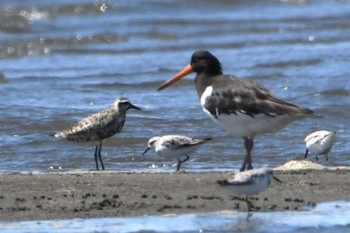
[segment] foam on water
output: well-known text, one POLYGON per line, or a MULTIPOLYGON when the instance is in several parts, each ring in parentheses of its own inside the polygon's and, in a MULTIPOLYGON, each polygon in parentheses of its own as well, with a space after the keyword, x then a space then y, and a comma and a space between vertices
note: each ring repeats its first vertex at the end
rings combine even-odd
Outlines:
POLYGON ((122 218, 71 219, 67 220, 43 221, 39 221, 0 223, 0 229, 2 233, 16 233, 23 232, 42 233, 46 232, 57 233, 68 233, 113 232, 123 233, 134 232, 150 232, 154 233, 167 232, 248 232, 256 233, 293 232, 350 232, 350 201, 338 201, 318 204, 315 208, 305 211, 267 212, 254 213, 248 220, 246 213, 228 212, 223 212, 203 214, 193 214, 158 216, 153 216, 122 218))

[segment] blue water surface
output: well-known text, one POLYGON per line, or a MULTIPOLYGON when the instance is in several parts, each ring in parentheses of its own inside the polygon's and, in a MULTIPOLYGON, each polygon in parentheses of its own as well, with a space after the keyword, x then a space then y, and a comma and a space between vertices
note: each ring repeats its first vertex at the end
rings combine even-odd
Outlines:
POLYGON ((346 201, 338 201, 318 204, 315 208, 303 211, 265 212, 254 213, 248 218, 247 213, 229 212, 222 212, 203 214, 191 214, 160 216, 147 216, 124 218, 107 218, 85 219, 77 219, 50 221, 39 221, 0 223, 0 229, 2 233, 22 233, 26 232, 37 233, 93 233, 102 232, 106 233, 113 232, 124 233, 149 232, 155 233, 196 232, 200 233, 209 232, 240 232, 263 233, 274 233, 301 232, 305 233, 318 232, 340 232, 345 233, 350 232, 350 202, 346 201))

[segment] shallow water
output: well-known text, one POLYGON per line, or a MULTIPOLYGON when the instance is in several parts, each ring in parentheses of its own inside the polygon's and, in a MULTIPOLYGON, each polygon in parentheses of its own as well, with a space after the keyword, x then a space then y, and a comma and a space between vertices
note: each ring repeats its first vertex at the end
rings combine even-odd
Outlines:
POLYGON ((247 213, 223 212, 204 214, 194 214, 163 216, 154 216, 123 218, 105 218, 81 220, 83 219, 52 221, 34 221, 26 222, 0 223, 0 228, 2 233, 32 232, 33 233, 55 232, 59 233, 70 232, 84 233, 93 232, 116 232, 120 233, 135 232, 150 232, 154 233, 177 232, 249 232, 253 233, 296 232, 301 232, 305 233, 314 232, 350 232, 350 220, 348 217, 350 213, 350 202, 341 201, 318 204, 315 208, 306 211, 288 212, 265 212, 253 213, 251 217, 247 219, 247 213))
POLYGON ((196 49, 207 49, 220 58, 225 72, 263 84, 279 96, 296 104, 313 109, 323 119, 299 121, 279 133, 256 138, 254 162, 256 167, 266 164, 270 166, 280 165, 291 159, 303 158, 304 150, 303 138, 308 134, 317 129, 338 130, 338 140, 330 155, 330 162, 319 161, 326 165, 350 165, 349 125, 350 111, 349 53, 350 47, 350 1, 228 1, 224 0, 195 2, 189 1, 113 1, 109 0, 83 1, 35 1, 5 0, 0 2, 0 156, 0 172, 37 171, 55 171, 57 167, 67 171, 75 169, 94 170, 93 151, 95 145, 83 145, 57 140, 47 135, 59 130, 64 129, 92 113, 110 106, 115 98, 126 95, 134 104, 143 108, 144 112, 130 111, 122 133, 106 141, 102 151, 106 168, 114 170, 163 169, 172 170, 174 162, 151 154, 141 158, 148 138, 157 135, 180 133, 195 137, 213 136, 214 140, 201 148, 183 168, 194 171, 214 170, 230 170, 239 168, 244 151, 241 139, 233 137, 213 124, 202 111, 194 89, 193 74, 178 85, 158 93, 156 88, 188 63, 191 55, 196 49))

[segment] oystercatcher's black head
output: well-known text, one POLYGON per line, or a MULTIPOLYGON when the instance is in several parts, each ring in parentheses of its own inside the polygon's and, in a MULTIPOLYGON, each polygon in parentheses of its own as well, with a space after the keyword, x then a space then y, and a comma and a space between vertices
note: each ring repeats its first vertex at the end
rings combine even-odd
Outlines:
POLYGON ((204 72, 209 75, 211 76, 218 75, 222 74, 221 64, 217 58, 209 52, 205 50, 199 50, 201 51, 197 51, 192 55, 191 62, 191 63, 184 68, 172 78, 163 83, 158 89, 158 91, 162 90, 172 85, 185 76, 193 72, 197 73, 197 75, 204 72))
POLYGON ((198 74, 205 72, 206 73, 212 75, 217 75, 222 74, 222 70, 221 65, 218 59, 213 55, 209 52, 205 50, 199 50, 201 51, 196 51, 192 56, 191 60, 191 64, 192 70, 198 74))

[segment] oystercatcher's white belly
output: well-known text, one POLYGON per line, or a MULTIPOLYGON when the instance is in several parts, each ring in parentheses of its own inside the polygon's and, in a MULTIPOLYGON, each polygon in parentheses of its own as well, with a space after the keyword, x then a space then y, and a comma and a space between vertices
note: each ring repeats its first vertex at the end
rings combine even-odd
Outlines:
POLYGON ((278 116, 274 117, 268 116, 264 114, 259 114, 253 117, 242 113, 232 114, 228 115, 226 114, 222 114, 215 118, 211 113, 204 108, 203 107, 203 111, 216 123, 221 127, 236 136, 245 137, 253 137, 257 135, 274 132, 278 131, 282 129, 289 123, 294 119, 287 116, 278 116))

